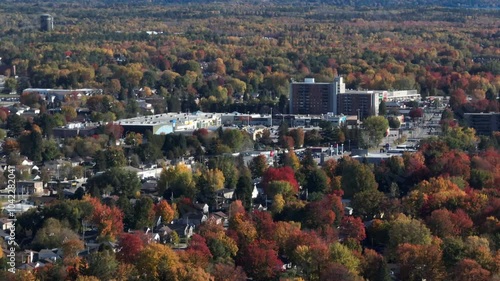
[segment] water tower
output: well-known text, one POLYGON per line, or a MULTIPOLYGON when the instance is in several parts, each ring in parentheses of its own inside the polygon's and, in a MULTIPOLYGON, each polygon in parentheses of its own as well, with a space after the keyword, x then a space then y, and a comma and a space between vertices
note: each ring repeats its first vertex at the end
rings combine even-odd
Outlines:
POLYGON ((53 17, 49 14, 42 14, 40 17, 40 30, 43 31, 48 32, 53 30, 53 17))

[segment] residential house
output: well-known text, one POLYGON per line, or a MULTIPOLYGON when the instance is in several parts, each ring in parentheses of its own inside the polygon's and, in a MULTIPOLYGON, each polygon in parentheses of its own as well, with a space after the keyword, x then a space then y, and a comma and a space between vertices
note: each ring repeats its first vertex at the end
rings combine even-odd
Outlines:
POLYGON ((234 199, 234 194, 235 190, 233 189, 224 188, 224 189, 219 190, 216 192, 219 199, 231 200, 234 199))
POLYGON ((25 105, 19 104, 15 104, 8 107, 7 107, 11 114, 14 113, 18 115, 22 115, 24 112, 29 110, 30 108, 30 107, 25 105))
POLYGON ((144 100, 137 100, 138 105, 141 110, 141 112, 146 113, 154 114, 154 109, 151 103, 149 103, 144 100))
POLYGON ((74 157, 70 159, 71 166, 74 167, 82 165, 84 163, 84 159, 80 157, 76 156, 78 157, 74 157))
POLYGON ((25 166, 33 166, 34 164, 34 162, 30 160, 26 157, 21 161, 20 165, 25 166))
POLYGON ((60 159, 55 159, 57 160, 48 161, 44 162, 44 166, 50 171, 57 174, 62 168, 68 166, 72 166, 71 162, 60 159))
MULTIPOLYGON (((36 197, 32 198, 33 202, 34 202, 35 206, 43 206, 57 200, 58 198, 55 196, 43 196, 39 197, 36 197)), ((44 189, 44 194, 46 190, 48 190, 49 189, 44 189)))
POLYGON ((41 262, 37 261, 37 262, 24 263, 17 267, 17 269, 28 271, 32 271, 38 268, 46 266, 45 265, 45 264, 41 262))
POLYGON ((127 166, 123 168, 124 170, 132 172, 135 172, 137 175, 141 180, 151 178, 159 178, 160 174, 161 174, 162 168, 158 168, 144 169, 136 168, 131 166, 127 166))
POLYGON ((40 167, 36 165, 34 165, 31 167, 32 173, 37 173, 37 175, 40 171, 40 167))
POLYGON ((7 230, 8 231, 11 227, 15 226, 14 225, 11 219, 7 218, 0 218, 0 229, 5 230, 7 230))
MULTIPOLYGON (((147 227, 143 228, 145 229, 139 230, 128 230, 128 233, 138 234, 143 237, 146 238, 147 243, 159 243, 161 240, 161 236, 158 232, 152 231, 151 232, 151 228, 147 227)), ((120 251, 120 249, 117 249, 117 251, 120 251)))
POLYGON ((33 263, 35 260, 35 254, 37 258, 38 256, 38 252, 31 250, 25 250, 25 251, 21 253, 21 259, 20 259, 22 263, 33 263))
POLYGON ((344 212, 345 214, 350 216, 353 215, 353 208, 349 206, 351 206, 351 200, 349 199, 342 199, 342 204, 344 207, 344 212))
POLYGON ((216 196, 215 201, 216 199, 216 206, 212 209, 217 210, 222 209, 230 204, 235 198, 234 199, 234 194, 235 190, 233 189, 229 189, 225 188, 216 192, 216 196))
POLYGON ((59 249, 55 248, 57 249, 43 249, 39 251, 38 256, 38 260, 48 260, 57 261, 61 259, 61 256, 59 252, 59 249))
POLYGON ((156 180, 147 180, 147 181, 142 183, 141 190, 142 193, 146 193, 151 194, 156 192, 157 182, 156 180))
POLYGON ((217 224, 221 224, 225 226, 227 226, 228 222, 228 214, 227 216, 224 212, 218 211, 216 212, 214 212, 209 215, 208 220, 213 221, 217 224))
POLYGON ((2 213, 6 215, 13 213, 17 215, 21 214, 31 209, 36 207, 32 204, 22 203, 16 203, 18 204, 9 205, 8 208, 9 206, 8 210, 6 205, 3 209, 2 207, 2 213))
POLYGON ((40 109, 33 108, 29 108, 31 109, 25 110, 20 114, 20 115, 24 117, 33 117, 31 118, 38 116, 40 113, 40 109))
POLYGON ((209 205, 205 203, 196 203, 194 204, 193 205, 194 209, 203 213, 203 214, 207 214, 209 211, 209 205))
POLYGON ((85 249, 79 252, 78 255, 80 257, 85 257, 91 254, 92 253, 98 252, 101 245, 100 243, 85 243, 85 249))
POLYGON ((47 188, 50 190, 56 191, 59 189, 57 188, 66 189, 76 189, 77 183, 74 181, 50 181, 48 182, 47 183, 47 188))
POLYGON ((152 229, 148 228, 147 228, 145 232, 145 235, 147 239, 148 243, 159 243, 161 241, 160 234, 156 232, 150 230, 152 229))
POLYGON ((252 199, 254 199, 259 198, 257 197, 261 194, 263 194, 263 190, 261 189, 259 190, 256 185, 255 183, 252 191, 252 199))
POLYGON ((194 212, 196 213, 191 213, 185 214, 182 218, 186 224, 193 224, 196 226, 198 226, 204 222, 208 220, 208 212, 206 213, 198 213, 194 212))
POLYGON ((43 193, 43 182, 41 181, 36 181, 30 180, 28 181, 17 181, 16 184, 16 193, 21 194, 29 194, 42 195, 43 193))
POLYGON ((179 222, 173 222, 170 224, 162 224, 157 227, 156 230, 160 237, 160 241, 163 243, 169 243, 171 239, 171 234, 175 231, 178 235, 180 239, 187 239, 191 238, 194 233, 194 225, 190 224, 186 224, 181 221, 181 222, 177 221, 179 222))
MULTIPOLYGON (((4 241, 9 241, 11 239, 10 234, 10 230, 5 230, 5 231, 0 229, 0 237, 4 239, 4 241)), ((5 257, 5 254, 4 255, 5 257)))

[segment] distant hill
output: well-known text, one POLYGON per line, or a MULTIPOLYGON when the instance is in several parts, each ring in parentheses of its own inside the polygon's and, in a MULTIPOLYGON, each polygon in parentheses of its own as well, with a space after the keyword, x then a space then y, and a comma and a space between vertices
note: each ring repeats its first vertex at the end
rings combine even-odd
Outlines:
MULTIPOLYGON (((461 8, 500 8, 500 0, 301 0, 303 1, 295 0, 290 1, 286 0, 51 0, 52 3, 76 2, 84 4, 139 4, 171 4, 194 3, 214 3, 218 2, 223 3, 246 3, 250 4, 255 3, 275 3, 280 4, 305 3, 328 4, 342 6, 363 7, 418 7, 433 6, 461 8)), ((27 3, 42 2, 46 3, 46 0, 5 0, 9 2, 25 2, 27 3)))
POLYGON ((249 3, 257 3, 261 2, 276 3, 292 3, 296 2, 301 3, 322 3, 343 6, 356 6, 379 7, 397 7, 408 6, 412 7, 421 6, 461 7, 495 8, 500 8, 500 0, 305 0, 301 1, 275 0, 220 0, 216 1, 212 0, 108 0, 108 2, 124 2, 147 3, 188 3, 193 2, 204 3, 216 2, 249 3))

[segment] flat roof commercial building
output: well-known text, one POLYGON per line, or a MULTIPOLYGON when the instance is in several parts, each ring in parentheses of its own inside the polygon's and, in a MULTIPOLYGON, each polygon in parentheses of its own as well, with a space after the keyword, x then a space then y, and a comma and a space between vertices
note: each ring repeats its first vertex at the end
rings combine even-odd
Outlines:
POLYGON ((124 133, 131 132, 141 133, 143 134, 147 131, 151 131, 152 133, 157 135, 175 133, 179 132, 192 131, 197 129, 206 128, 217 126, 217 127, 221 126, 221 115, 216 113, 194 112, 196 113, 168 113, 146 116, 137 117, 126 119, 122 119, 115 122, 116 124, 121 125, 124 129, 124 133))
POLYGON ((491 113, 464 113, 465 121, 467 122, 468 126, 475 129, 478 135, 490 135, 496 131, 500 131, 500 113, 489 112, 491 113))

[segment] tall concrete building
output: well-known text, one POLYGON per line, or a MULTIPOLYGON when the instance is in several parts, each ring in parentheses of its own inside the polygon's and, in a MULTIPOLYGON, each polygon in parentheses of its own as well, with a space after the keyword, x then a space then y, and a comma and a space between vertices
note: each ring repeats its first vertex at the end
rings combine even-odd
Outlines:
POLYGON ((40 17, 40 30, 43 31, 48 32, 53 30, 53 17, 49 14, 42 14, 40 17))
POLYGON ((323 114, 332 113, 336 115, 344 114, 345 115, 356 115, 361 119, 374 115, 378 115, 378 109, 379 105, 382 100, 390 101, 416 99, 420 98, 416 90, 395 91, 375 90, 366 91, 352 90, 347 90, 342 77, 338 76, 330 83, 315 83, 314 78, 306 78, 304 82, 292 82, 290 86, 290 114, 323 114))
POLYGON ((337 101, 336 97, 338 93, 345 91, 345 85, 342 80, 342 77, 338 77, 331 83, 316 83, 314 78, 307 78, 302 82, 292 82, 290 88, 290 93, 289 97, 290 101, 290 114, 318 114, 335 113, 337 110, 337 101))
POLYGON ((359 119, 363 119, 370 116, 378 115, 379 106, 381 99, 378 93, 371 91, 354 91, 337 95, 337 114, 352 115, 356 115, 359 119))
POLYGON ((378 95, 373 91, 352 91, 346 90, 345 84, 342 77, 338 76, 330 83, 315 83, 314 78, 306 78, 304 82, 292 82, 290 89, 290 114, 323 114, 332 113, 336 115, 342 114, 347 115, 358 115, 366 117, 372 115, 376 115, 378 111, 378 95))

